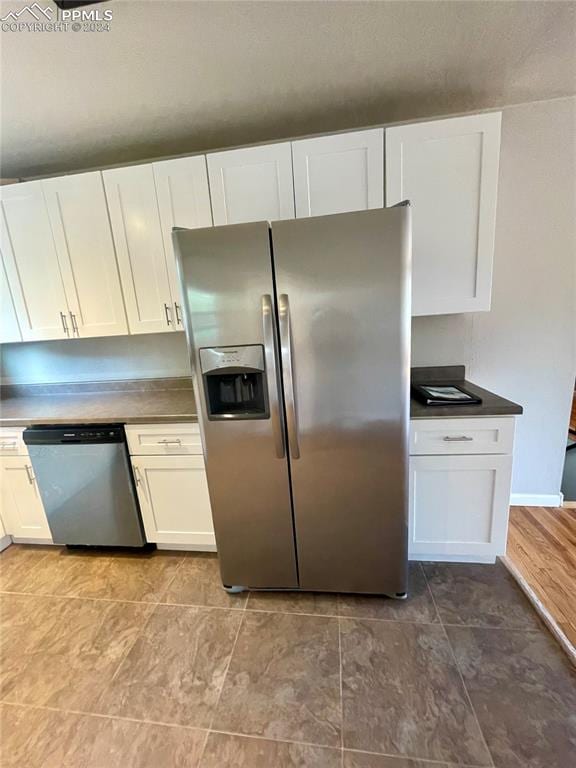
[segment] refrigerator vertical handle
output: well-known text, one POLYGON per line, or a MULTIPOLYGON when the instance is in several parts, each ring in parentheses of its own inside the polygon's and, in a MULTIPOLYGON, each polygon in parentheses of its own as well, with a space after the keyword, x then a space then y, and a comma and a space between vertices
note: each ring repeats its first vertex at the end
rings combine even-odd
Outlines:
POLYGON ((299 459, 300 455, 294 385, 294 375, 292 357, 292 345, 289 300, 287 294, 280 294, 279 299, 279 322, 282 366, 286 407, 286 413, 290 453, 291 459, 299 459))
POLYGON ((276 338, 272 298, 270 294, 264 294, 262 298, 262 313, 265 359, 267 372, 271 419, 277 458, 285 458, 283 426, 280 410, 279 395, 278 367, 276 361, 276 338))

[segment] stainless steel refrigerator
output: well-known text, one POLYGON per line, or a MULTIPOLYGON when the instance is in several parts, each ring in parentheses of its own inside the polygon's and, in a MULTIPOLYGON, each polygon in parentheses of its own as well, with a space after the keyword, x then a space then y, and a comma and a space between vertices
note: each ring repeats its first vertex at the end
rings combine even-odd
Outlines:
POLYGON ((206 460, 206 467, 223 585, 230 587, 314 590, 403 595, 407 588, 407 450, 410 349, 410 208, 405 206, 287 221, 242 224, 192 230, 173 231, 183 292, 185 321, 206 460))

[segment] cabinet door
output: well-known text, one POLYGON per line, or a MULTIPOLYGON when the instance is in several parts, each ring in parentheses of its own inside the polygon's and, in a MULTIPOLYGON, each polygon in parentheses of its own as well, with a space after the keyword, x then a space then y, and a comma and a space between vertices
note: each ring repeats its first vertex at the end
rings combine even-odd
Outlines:
POLYGON ((409 555, 421 559, 459 559, 472 561, 476 558, 488 560, 505 553, 512 463, 512 455, 460 455, 456 456, 410 456, 410 512, 409 555))
POLYGON ((44 192, 71 316, 72 333, 84 337, 126 334, 128 329, 101 172, 88 173, 55 178, 43 181, 44 192))
POLYGON ((386 130, 386 204, 390 206, 406 199, 411 201, 413 220, 413 315, 428 315, 480 311, 490 309, 500 138, 500 113, 484 114, 395 127, 386 130))
POLYGON ((296 214, 298 218, 333 214, 384 207, 384 166, 383 129, 369 130, 315 138, 292 142, 296 214))
POLYGON ((172 227, 190 228, 207 227, 213 226, 205 155, 153 163, 153 168, 169 279, 174 312, 175 328, 183 331, 181 306, 182 302, 181 293, 172 241, 172 227))
POLYGON ((238 149, 207 155, 210 190, 212 201, 214 224, 219 225, 258 221, 269 221, 294 218, 294 191, 292 169, 291 144, 284 143, 238 149))
POLYGON ((12 294, 8 282, 3 259, 0 257, 0 343, 19 342, 22 338, 12 294))
POLYGON ((128 318, 130 333, 152 333, 172 330, 174 317, 156 195, 152 165, 143 165, 103 171, 103 175, 128 318))
POLYGON ((30 460, 27 456, 0 458, 0 473, 2 501, 2 512, 3 522, 7 533, 18 539, 28 539, 48 541, 52 541, 50 530, 38 489, 30 460))
POLYGON ((0 200, 2 208, 0 219, 0 245, 23 339, 28 340, 37 340, 67 338, 70 332, 67 302, 41 182, 36 181, 0 187, 0 200))
POLYGON ((189 545, 193 548, 214 547, 215 539, 203 457, 199 456, 141 456, 132 458, 147 541, 168 544, 182 544, 189 545))

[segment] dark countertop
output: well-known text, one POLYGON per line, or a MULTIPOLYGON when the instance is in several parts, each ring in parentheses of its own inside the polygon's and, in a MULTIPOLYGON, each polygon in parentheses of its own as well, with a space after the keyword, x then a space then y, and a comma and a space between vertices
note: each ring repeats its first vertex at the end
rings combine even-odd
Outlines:
MULTIPOLYGON (((182 421, 194 422, 198 420, 191 379, 182 378, 130 381, 40 385, 8 385, 0 388, 0 426, 24 426, 47 424, 111 423, 166 423, 182 421)), ((478 417, 522 414, 521 406, 465 380, 463 366, 447 366, 439 368, 412 368, 412 380, 424 383, 460 383, 482 398, 482 404, 469 406, 426 406, 412 399, 410 405, 411 419, 435 418, 478 417)))
POLYGON ((480 387, 465 379, 465 366, 443 366, 441 367, 413 368, 411 374, 412 383, 441 384, 459 384, 463 386, 473 394, 477 395, 483 400, 480 405, 428 406, 412 398, 410 405, 410 419, 437 418, 479 417, 509 415, 519 415, 523 413, 522 406, 480 387))
POLYGON ((151 379, 151 380, 48 385, 8 386, 2 387, 0 405, 0 426, 25 426, 47 424, 111 423, 166 423, 182 421, 197 421, 196 406, 190 379, 151 379))

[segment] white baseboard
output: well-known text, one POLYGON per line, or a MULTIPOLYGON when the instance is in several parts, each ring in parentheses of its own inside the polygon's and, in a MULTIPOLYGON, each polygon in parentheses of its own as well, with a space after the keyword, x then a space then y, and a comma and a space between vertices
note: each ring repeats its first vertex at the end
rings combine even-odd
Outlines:
POLYGON ((440 562, 467 563, 471 563, 494 564, 497 555, 477 555, 429 554, 411 554, 409 551, 408 556, 409 561, 440 562))
POLYGON ((533 494, 511 493, 510 504, 512 506, 530 506, 553 507, 558 507, 562 505, 563 499, 563 494, 533 494))
POLYGON ((160 550, 172 551, 209 552, 216 552, 216 544, 206 544, 199 545, 185 544, 173 544, 157 543, 157 549, 160 550))

